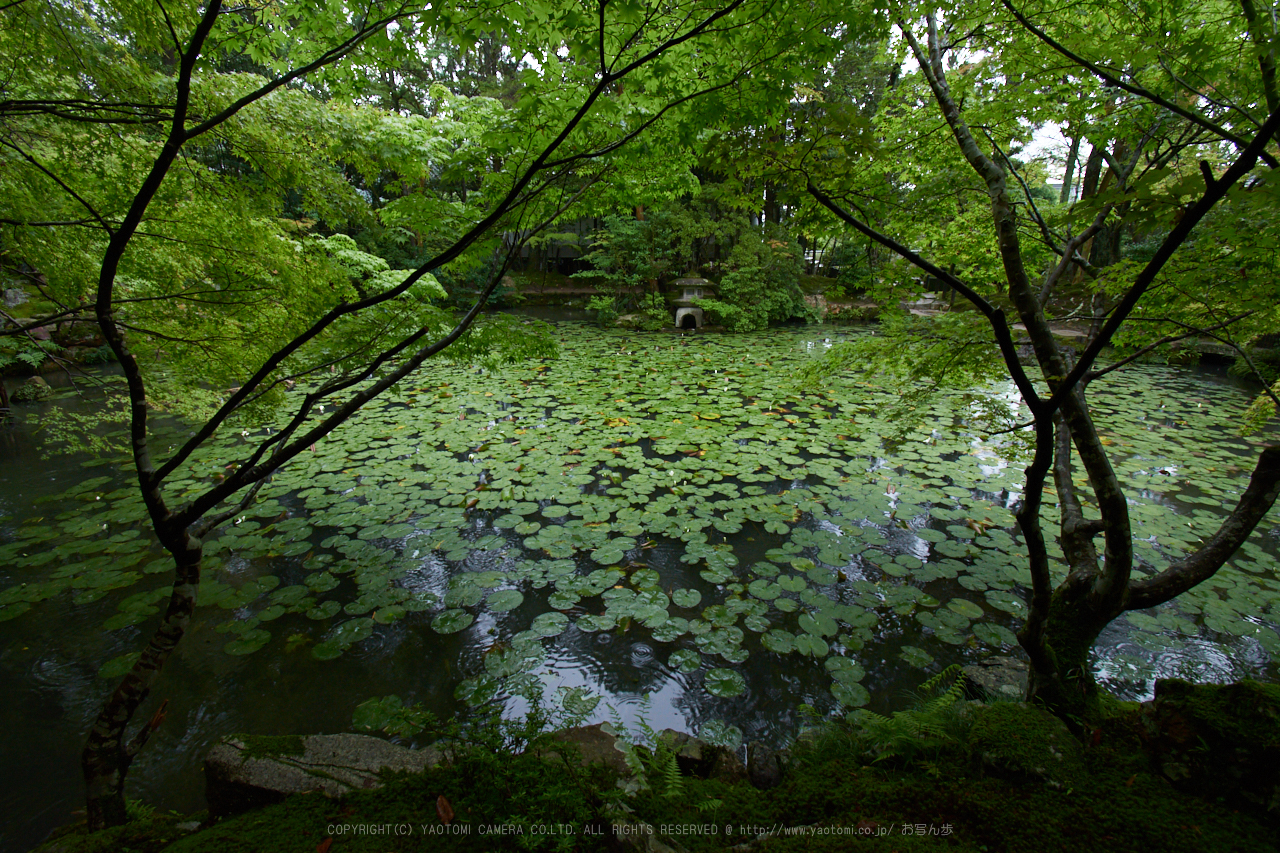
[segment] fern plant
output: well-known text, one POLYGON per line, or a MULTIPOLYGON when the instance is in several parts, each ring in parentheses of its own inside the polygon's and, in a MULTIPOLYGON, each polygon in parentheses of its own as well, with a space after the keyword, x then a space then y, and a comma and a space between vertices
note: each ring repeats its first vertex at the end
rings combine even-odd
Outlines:
POLYGON ((912 758, 922 753, 933 752, 946 744, 955 742, 959 727, 963 724, 957 712, 965 690, 965 677, 959 665, 951 665, 922 684, 919 689, 919 699, 913 707, 885 716, 863 709, 852 712, 846 719, 849 726, 843 736, 851 741, 860 758, 874 763, 893 758, 912 758))
POLYGON ((630 731, 617 708, 610 706, 611 722, 607 728, 617 739, 616 743, 623 753, 624 759, 631 772, 631 779, 619 783, 628 794, 644 791, 652 791, 666 798, 675 798, 683 793, 684 785, 677 758, 678 752, 670 736, 656 731, 648 721, 651 704, 651 695, 646 693, 642 700, 634 734, 630 731))

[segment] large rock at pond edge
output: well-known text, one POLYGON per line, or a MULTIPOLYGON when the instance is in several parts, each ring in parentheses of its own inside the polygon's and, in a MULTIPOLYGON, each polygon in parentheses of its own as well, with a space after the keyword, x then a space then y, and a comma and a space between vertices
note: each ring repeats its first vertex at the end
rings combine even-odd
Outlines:
POLYGON ((420 772, 440 762, 442 756, 436 749, 411 750, 375 737, 356 734, 338 734, 300 737, 257 737, 244 735, 228 736, 212 749, 205 760, 206 796, 211 817, 221 817, 280 802, 289 794, 316 792, 338 798, 349 791, 375 788, 381 785, 381 773, 388 771, 420 772))
POLYGON ((676 751, 676 759, 682 773, 704 779, 718 779, 730 784, 748 780, 748 770, 736 753, 724 747, 712 745, 687 733, 666 729, 660 734, 676 751))
POLYGON ((748 747, 747 769, 750 783, 757 789, 766 790, 776 787, 782 782, 790 756, 789 750, 776 750, 760 742, 753 742, 748 747))
POLYGON ((969 687, 977 689, 970 690, 971 697, 983 701, 995 697, 1020 699, 1026 695, 1028 676, 1028 666, 1026 662, 1010 656, 996 655, 962 668, 969 687))
POLYGON ((1176 679, 1161 679, 1156 682, 1155 699, 1143 705, 1148 747, 1160 771, 1181 791, 1212 799, 1222 799, 1231 804, 1246 803, 1273 813, 1280 812, 1280 685, 1264 684, 1249 680, 1227 685, 1199 685, 1176 679))
POLYGON ((631 772, 626 762, 623 751, 617 745, 617 738, 604 730, 604 723, 587 726, 582 726, 554 732, 551 736, 554 740, 576 748, 581 755, 581 765, 603 764, 622 776, 630 776, 631 772))

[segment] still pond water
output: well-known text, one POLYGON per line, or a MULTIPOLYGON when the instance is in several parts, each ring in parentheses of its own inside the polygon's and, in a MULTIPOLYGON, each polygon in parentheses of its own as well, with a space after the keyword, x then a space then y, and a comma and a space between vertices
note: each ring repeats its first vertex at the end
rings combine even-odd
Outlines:
MULTIPOLYGON (((130 796, 184 812, 202 807, 201 759, 210 744, 230 732, 279 734, 349 731, 356 704, 391 693, 447 716, 494 697, 517 714, 521 689, 539 685, 547 700, 602 696, 592 714, 752 740, 783 741, 805 722, 802 704, 828 715, 859 706, 885 712, 910 703, 910 689, 945 666, 1012 652, 1029 581, 1012 515, 1024 463, 1017 434, 986 439, 979 412, 1020 416, 1016 394, 1000 386, 953 398, 913 417, 894 408, 902 395, 891 381, 855 372, 801 390, 795 374, 846 333, 818 326, 735 336, 608 332, 561 323, 559 359, 491 372, 441 363, 273 480, 253 509, 208 542, 209 559, 195 622, 152 697, 170 700, 169 717, 130 773, 130 796)), ((25 849, 80 808, 79 747, 105 692, 148 635, 167 593, 168 566, 146 531, 124 459, 49 455, 29 410, 0 437, 0 849, 25 849)), ((1205 370, 1140 367, 1114 374, 1091 397, 1129 491, 1139 556, 1146 571, 1158 569, 1208 535, 1244 486, 1265 435, 1240 440, 1232 430, 1250 395, 1233 380, 1205 370)), ((1095 665, 1107 687, 1128 697, 1147 696, 1157 675, 1226 681, 1249 675, 1276 681, 1280 656, 1279 509, 1213 582, 1163 608, 1130 615, 1110 626, 1095 665)), ((232 430, 174 486, 193 495, 269 430, 232 430)))

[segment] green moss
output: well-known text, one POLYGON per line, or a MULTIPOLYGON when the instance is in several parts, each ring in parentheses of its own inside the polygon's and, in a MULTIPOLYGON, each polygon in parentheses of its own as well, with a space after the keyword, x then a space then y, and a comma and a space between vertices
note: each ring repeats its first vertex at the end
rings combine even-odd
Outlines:
POLYGON ((1024 779, 1039 780, 1054 788, 1070 790, 1078 785, 1084 772, 1081 747, 1062 721, 1042 709, 1019 703, 1001 703, 977 709, 974 715, 968 744, 986 770, 1024 779))
POLYGON ((175 840, 184 836, 190 829, 180 829, 178 825, 189 823, 191 819, 169 814, 151 814, 142 819, 131 821, 125 825, 94 833, 86 833, 84 823, 63 829, 37 849, 34 853, 157 853, 168 848, 175 840))
POLYGON ((1160 680, 1157 689, 1157 698, 1160 702, 1173 704, 1222 741, 1262 748, 1280 745, 1280 685, 1266 684, 1251 680, 1225 685, 1199 685, 1176 679, 1160 680))
POLYGON ((60 306, 37 297, 28 300, 7 310, 8 314, 16 319, 28 319, 52 314, 60 310, 60 306))
MULTIPOLYGON (((1071 739, 1064 726, 1039 709, 1014 703, 970 707, 968 732, 940 748, 895 763, 867 765, 852 753, 812 753, 808 760, 794 763, 779 787, 766 792, 741 783, 686 778, 677 799, 646 791, 624 802, 638 820, 667 831, 668 837, 690 852, 727 850, 770 828, 795 828, 792 833, 773 833, 751 849, 763 851, 1006 851, 1010 853, 1050 853, 1095 850, 1142 853, 1208 853, 1275 849, 1275 817, 1249 813, 1177 789, 1155 769, 1143 746, 1144 711, 1135 704, 1103 701, 1106 714, 1085 748, 1071 739), (1036 770, 1048 761, 1068 784, 1049 785, 1054 776, 1036 770)), ((339 801, 308 794, 226 821, 163 848, 174 853, 221 853, 228 850, 311 853, 329 837, 331 851, 385 853, 394 851, 609 850, 606 826, 621 804, 616 775, 601 766, 582 768, 571 753, 561 762, 529 753, 514 756, 477 749, 457 755, 454 763, 418 774, 393 776, 381 790, 352 793, 339 801), (444 796, 454 814, 451 831, 441 821, 435 804, 444 796), (510 836, 484 834, 482 827, 505 827, 510 836)), ((142 849, 117 838, 73 851, 142 849)))
POLYGON ((1280 814, 1280 686, 1249 681, 1228 685, 1198 685, 1172 679, 1157 681, 1155 701, 1143 717, 1145 742, 1160 772, 1186 793, 1217 799, 1233 807, 1253 808, 1265 816, 1280 814))
POLYGON ((303 738, 295 735, 287 736, 235 735, 234 739, 244 743, 244 757, 249 758, 267 758, 275 756, 302 756, 306 750, 303 738))
POLYGON ((377 791, 352 792, 339 801, 315 795, 296 795, 279 804, 224 821, 168 848, 173 853, 223 853, 228 850, 312 853, 329 836, 334 851, 381 853, 392 851, 489 851, 497 849, 560 850, 603 850, 605 839, 600 821, 606 811, 606 798, 617 796, 616 776, 603 767, 580 768, 575 761, 547 760, 531 754, 513 756, 474 751, 460 755, 453 765, 431 768, 423 773, 394 775, 377 791), (442 795, 454 813, 453 830, 443 824, 436 807, 442 795), (503 827, 510 835, 500 836, 482 832, 482 827, 503 827), (602 834, 585 834, 587 826, 602 834))
POLYGON ((738 827, 815 827, 813 834, 773 835, 756 848, 765 851, 932 850, 1046 853, 1050 851, 1236 851, 1274 849, 1274 829, 1255 818, 1179 792, 1152 770, 1139 742, 1129 735, 1133 721, 1116 718, 1097 746, 1074 751, 1076 774, 1071 789, 1029 783, 1023 774, 993 773, 978 758, 982 748, 995 746, 988 738, 1019 738, 1024 742, 998 745, 1004 758, 1033 765, 1042 754, 1036 736, 1060 737, 1065 729, 1046 720, 1040 710, 1010 703, 979 710, 969 739, 929 758, 892 768, 868 766, 842 758, 794 767, 780 787, 769 792, 688 779, 683 800, 674 803, 656 796, 637 802, 637 812, 652 823, 721 824, 719 836, 676 838, 689 851, 726 849, 742 841, 741 832, 730 839, 722 832, 726 822, 738 827))

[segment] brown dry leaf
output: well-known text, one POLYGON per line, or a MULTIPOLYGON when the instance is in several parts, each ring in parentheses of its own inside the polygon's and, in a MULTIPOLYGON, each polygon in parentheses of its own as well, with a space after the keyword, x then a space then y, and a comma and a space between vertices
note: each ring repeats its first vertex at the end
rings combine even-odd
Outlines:
POLYGON ((450 803, 444 795, 439 795, 436 804, 436 811, 442 822, 447 825, 451 823, 455 816, 453 809, 450 803))

